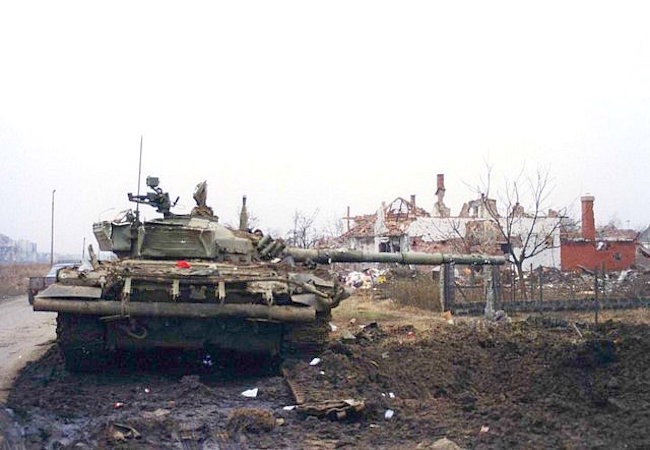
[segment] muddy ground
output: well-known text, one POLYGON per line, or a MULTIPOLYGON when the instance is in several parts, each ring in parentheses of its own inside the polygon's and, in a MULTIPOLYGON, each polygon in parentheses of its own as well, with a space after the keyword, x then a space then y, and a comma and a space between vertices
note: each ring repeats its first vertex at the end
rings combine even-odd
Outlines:
POLYGON ((213 367, 204 367, 201 355, 150 355, 137 360, 122 360, 115 371, 97 375, 66 373, 56 347, 23 370, 10 393, 7 405, 13 427, 8 436, 24 435, 25 448, 49 448, 427 448, 443 436, 466 448, 649 448, 650 442, 650 331, 647 311, 627 312, 619 319, 595 326, 580 317, 567 320, 546 317, 520 318, 510 323, 489 323, 479 319, 462 319, 450 324, 436 316, 380 309, 358 301, 356 321, 346 316, 334 317, 339 327, 317 365, 302 360, 286 371, 310 400, 361 400, 366 409, 342 421, 322 419, 283 409, 295 402, 285 380, 267 360, 238 360, 225 365, 213 360, 213 367), (257 398, 246 398, 240 394, 250 388, 259 388, 257 398), (267 367, 263 374, 256 373, 257 367, 267 367), (386 419, 386 410, 393 410, 392 418, 386 419), (361 330, 371 319, 378 322, 361 330))

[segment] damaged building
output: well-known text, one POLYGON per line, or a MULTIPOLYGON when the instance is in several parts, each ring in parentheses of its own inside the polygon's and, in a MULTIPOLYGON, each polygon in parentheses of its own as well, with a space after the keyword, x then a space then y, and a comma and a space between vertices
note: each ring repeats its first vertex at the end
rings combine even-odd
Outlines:
POLYGON ((416 196, 412 194, 410 200, 399 197, 388 204, 382 203, 375 214, 362 215, 352 217, 348 213, 348 231, 337 240, 343 245, 352 249, 375 252, 397 252, 410 250, 410 240, 407 230, 410 224, 419 218, 430 217, 430 213, 416 205, 416 196))
POLYGON ((484 196, 465 202, 458 215, 452 215, 451 210, 443 201, 446 193, 444 174, 438 174, 436 178, 435 200, 431 213, 416 205, 416 195, 411 195, 410 200, 399 197, 388 204, 382 204, 375 214, 350 217, 348 213, 348 231, 339 238, 340 244, 349 248, 366 251, 388 252, 409 251, 459 253, 480 253, 496 255, 508 253, 508 245, 513 245, 515 249, 523 247, 524 243, 520 236, 526 234, 532 229, 531 237, 525 241, 529 247, 540 246, 541 252, 529 260, 535 266, 560 267, 560 228, 558 224, 562 219, 556 212, 550 211, 544 216, 527 214, 521 205, 515 204, 510 213, 511 239, 507 242, 500 230, 505 224, 507 218, 498 216, 496 200, 484 196))
POLYGON ((584 268, 591 270, 603 268, 607 271, 617 271, 631 268, 635 262, 637 247, 637 239, 638 233, 633 230, 619 229, 610 225, 596 230, 594 216, 594 197, 590 195, 581 197, 581 226, 579 232, 567 232, 562 236, 561 250, 562 270, 568 271, 584 268))

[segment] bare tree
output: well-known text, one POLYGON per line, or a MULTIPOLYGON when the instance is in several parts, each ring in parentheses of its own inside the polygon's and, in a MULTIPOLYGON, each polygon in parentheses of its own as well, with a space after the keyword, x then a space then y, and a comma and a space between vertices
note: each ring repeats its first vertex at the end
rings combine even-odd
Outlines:
POLYGON ((318 240, 318 234, 315 225, 315 220, 319 212, 317 208, 310 214, 304 212, 299 210, 294 210, 293 221, 293 228, 287 232, 286 239, 289 246, 304 248, 311 248, 318 240))
POLYGON ((345 232, 345 227, 343 219, 335 215, 327 221, 323 227, 322 232, 322 236, 324 240, 331 240, 340 237, 345 232))
POLYGON ((545 251, 559 246, 559 233, 566 217, 566 208, 555 211, 549 209, 547 204, 554 187, 551 182, 548 169, 538 169, 532 174, 527 174, 523 168, 515 179, 505 179, 503 189, 497 192, 501 212, 497 206, 497 202, 490 198, 492 167, 486 163, 487 175, 483 182, 483 189, 479 190, 481 203, 485 211, 496 227, 505 251, 516 268, 520 283, 521 297, 526 298, 526 289, 523 277, 524 262, 545 251))

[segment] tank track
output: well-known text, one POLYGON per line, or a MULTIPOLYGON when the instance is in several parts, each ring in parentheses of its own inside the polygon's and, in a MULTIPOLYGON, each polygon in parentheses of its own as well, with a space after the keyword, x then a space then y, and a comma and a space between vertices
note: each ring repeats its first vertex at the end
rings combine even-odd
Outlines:
POLYGON ((102 322, 94 316, 64 313, 59 313, 57 317, 57 337, 59 347, 64 358, 65 369, 74 372, 93 372, 100 371, 106 367, 109 355, 104 342, 105 327, 102 322))
POLYGON ((285 361, 310 359, 320 354, 327 347, 330 328, 331 313, 327 312, 317 313, 315 321, 310 323, 285 324, 284 326, 281 350, 281 356, 285 361))

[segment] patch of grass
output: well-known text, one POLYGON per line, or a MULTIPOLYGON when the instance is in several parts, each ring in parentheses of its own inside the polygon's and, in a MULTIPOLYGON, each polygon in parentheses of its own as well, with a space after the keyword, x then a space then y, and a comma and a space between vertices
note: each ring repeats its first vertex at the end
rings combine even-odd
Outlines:
POLYGON ((0 297, 26 294, 27 290, 29 277, 36 276, 43 276, 49 269, 49 264, 0 264, 0 297))
POLYGON ((424 276, 418 276, 408 279, 394 279, 389 281, 384 289, 387 296, 395 301, 395 303, 401 306, 411 306, 438 312, 442 311, 440 299, 440 291, 439 284, 428 277, 424 276))

